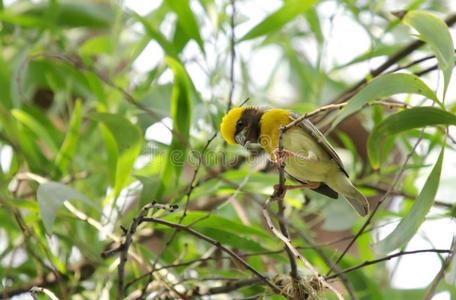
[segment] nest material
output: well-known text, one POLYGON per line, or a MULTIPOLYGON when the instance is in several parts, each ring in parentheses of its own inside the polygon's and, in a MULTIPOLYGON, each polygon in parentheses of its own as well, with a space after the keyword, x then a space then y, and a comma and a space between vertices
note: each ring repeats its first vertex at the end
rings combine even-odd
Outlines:
POLYGON ((273 282, 282 290, 282 294, 287 296, 288 299, 305 300, 318 300, 323 299, 322 294, 323 287, 321 281, 317 277, 313 276, 309 276, 299 277, 298 279, 292 278, 288 275, 278 274, 273 278, 273 282))

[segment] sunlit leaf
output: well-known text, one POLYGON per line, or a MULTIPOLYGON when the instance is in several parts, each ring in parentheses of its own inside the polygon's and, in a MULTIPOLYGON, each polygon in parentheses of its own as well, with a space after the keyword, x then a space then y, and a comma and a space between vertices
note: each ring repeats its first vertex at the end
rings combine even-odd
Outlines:
POLYGON ((47 182, 40 185, 37 191, 37 199, 40 212, 44 226, 48 234, 52 234, 52 229, 57 211, 64 202, 70 200, 77 199, 87 203, 91 202, 82 194, 78 191, 64 184, 56 182, 47 182))
POLYGON ((429 211, 432 205, 439 186, 442 164, 444 153, 444 147, 442 147, 439 157, 427 179, 420 193, 414 202, 412 207, 404 218, 399 223, 392 233, 375 245, 375 251, 379 253, 386 254, 394 250, 405 246, 415 234, 420 226, 424 221, 426 215, 429 211))
POLYGON ((98 37, 95 37, 86 41, 79 49, 80 53, 84 55, 95 55, 112 54, 114 49, 113 48, 112 39, 108 36, 102 36, 98 37))
POLYGON ((235 248, 239 249, 243 249, 249 251, 267 251, 268 249, 263 247, 260 243, 257 242, 252 239, 244 237, 240 235, 231 233, 230 231, 208 227, 199 229, 199 231, 204 234, 212 238, 225 245, 228 245, 235 248))
POLYGON ((177 182, 186 159, 188 138, 189 138, 190 126, 192 110, 192 103, 190 93, 190 82, 183 66, 176 60, 170 57, 166 57, 166 62, 172 70, 174 75, 174 82, 171 99, 171 116, 173 120, 173 126, 174 132, 171 144, 169 148, 166 165, 162 175, 162 187, 158 190, 157 198, 169 184, 174 173, 177 182))
POLYGON ((241 38, 241 40, 246 40, 255 38, 269 33, 275 31, 279 29, 292 20, 298 15, 303 13, 310 8, 320 0, 309 0, 305 1, 299 0, 289 0, 284 2, 284 5, 279 9, 264 19, 261 23, 257 25, 241 38))
MULTIPOLYGON (((114 23, 114 13, 110 6, 97 4, 86 2, 63 2, 55 6, 56 12, 55 11, 57 25, 69 27, 86 27, 104 29, 109 28, 114 23)), ((52 3, 48 5, 47 3, 43 4, 40 3, 32 6, 26 13, 26 15, 37 16, 43 18, 48 12, 49 7, 52 3)))
MULTIPOLYGON (((229 231, 233 233, 240 233, 248 235, 259 236, 265 238, 270 237, 270 234, 264 231, 251 226, 247 226, 238 221, 232 220, 216 215, 212 214, 208 216, 207 212, 196 211, 192 211, 187 213, 182 223, 184 225, 190 224, 198 220, 202 220, 193 224, 192 228, 203 227, 217 228, 229 231)), ((180 213, 175 215, 164 218, 165 220, 176 223, 180 219, 181 215, 180 213)))
POLYGON ((454 47, 452 38, 447 25, 438 17, 428 12, 420 11, 408 11, 402 18, 403 22, 413 27, 419 34, 419 38, 430 45, 438 61, 444 77, 444 96, 450 81, 455 62, 454 47))
POLYGON ((167 4, 171 6, 176 13, 178 17, 178 22, 180 26, 190 38, 194 39, 198 44, 202 52, 204 53, 204 44, 200 36, 199 30, 199 26, 193 13, 190 7, 189 1, 185 0, 167 0, 167 4))
POLYGON ((141 150, 142 136, 139 128, 126 119, 121 115, 105 113, 91 113, 89 117, 102 123, 110 133, 114 139, 117 147, 117 154, 115 174, 114 196, 117 197, 122 189, 125 185, 128 177, 135 161, 141 150))
POLYGON ((370 162, 373 168, 378 169, 380 165, 380 156, 383 142, 386 138, 404 131, 416 128, 420 128, 425 126, 442 125, 456 125, 456 117, 455 115, 440 109, 432 107, 417 107, 405 110, 390 116, 384 120, 373 129, 368 140, 368 154, 370 162))
POLYGON ((53 154, 57 154, 58 150, 57 146, 53 138, 49 133, 44 126, 29 114, 21 110, 15 109, 11 110, 11 112, 14 117, 26 126, 33 132, 34 132, 39 139, 42 139, 53 153, 53 154))
POLYGON ((339 112, 339 114, 333 123, 332 128, 334 128, 344 119, 361 109, 363 105, 377 99, 392 96, 392 95, 404 93, 409 94, 417 94, 422 95, 440 104, 441 104, 434 93, 421 79, 414 75, 402 73, 394 73, 381 76, 371 81, 353 97, 348 102, 347 106, 339 112))
POLYGON ((172 57, 177 58, 177 52, 173 44, 164 37, 160 31, 155 29, 149 21, 145 18, 136 13, 132 12, 133 17, 140 22, 143 26, 146 32, 149 37, 157 42, 163 49, 167 55, 172 57))
POLYGON ((81 111, 81 101, 79 98, 75 103, 74 109, 66 135, 63 143, 59 151, 56 156, 55 163, 61 172, 64 173, 68 166, 76 150, 76 147, 79 136, 79 132, 82 118, 81 111))

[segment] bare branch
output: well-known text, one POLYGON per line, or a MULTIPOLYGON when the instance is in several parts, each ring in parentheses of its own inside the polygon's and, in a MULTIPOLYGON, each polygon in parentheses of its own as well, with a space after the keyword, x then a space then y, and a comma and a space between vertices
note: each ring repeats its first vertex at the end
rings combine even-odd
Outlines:
POLYGON ((199 296, 212 295, 231 292, 247 286, 263 283, 260 278, 255 277, 251 278, 241 279, 233 281, 228 281, 225 285, 217 287, 206 288, 196 287, 192 292, 191 296, 199 296))
POLYGON ((365 261, 364 263, 351 267, 334 274, 329 276, 325 276, 326 280, 328 280, 333 279, 342 275, 343 274, 357 270, 366 266, 370 265, 389 260, 393 258, 405 255, 408 255, 420 253, 451 253, 452 250, 444 249, 422 249, 424 250, 406 251, 400 251, 396 253, 377 259, 369 261, 365 261))
POLYGON ((273 289, 276 293, 280 293, 280 289, 268 279, 247 263, 247 262, 234 252, 228 248, 224 246, 217 241, 192 229, 187 226, 181 225, 182 224, 173 223, 159 219, 151 217, 145 217, 141 219, 145 222, 151 222, 161 224, 169 227, 174 228, 185 231, 195 236, 200 239, 205 241, 215 246, 221 250, 229 255, 237 261, 241 263, 244 267, 250 271, 264 282, 273 289))
POLYGON ((451 249, 450 248, 449 254, 444 261, 439 272, 434 279, 431 285, 424 298, 424 300, 430 300, 434 294, 437 287, 439 283, 443 278, 456 252, 456 247, 455 238, 453 237, 451 249))
POLYGON ((133 236, 136 231, 137 227, 144 221, 144 217, 148 210, 155 207, 172 211, 178 207, 176 206, 170 206, 154 202, 148 204, 143 207, 138 214, 132 221, 126 234, 125 241, 119 246, 120 254, 120 259, 118 267, 118 290, 117 299, 123 299, 125 295, 124 274, 124 270, 128 255, 129 246, 131 245, 133 236))
MULTIPOLYGON (((399 50, 388 58, 384 63, 377 68, 371 71, 370 76, 366 76, 361 80, 344 91, 338 98, 334 99, 331 103, 341 103, 346 101, 350 98, 367 82, 367 78, 370 77, 371 78, 376 77, 381 74, 386 70, 399 61, 410 54, 417 49, 424 45, 424 42, 420 40, 416 40, 411 42, 403 48, 399 50)), ((447 17, 445 21, 448 27, 452 25, 456 22, 456 14, 452 14, 447 17)))
POLYGON ((234 67, 236 55, 235 44, 235 17, 236 11, 235 0, 231 0, 231 7, 232 9, 230 23, 231 30, 230 43, 230 54, 231 58, 230 63, 230 89, 228 99, 227 112, 231 110, 232 104, 232 100, 234 92, 235 87, 234 72, 234 67))
POLYGON ((59 300, 59 298, 51 291, 45 288, 41 287, 40 287, 35 286, 30 289, 30 292, 35 299, 36 295, 36 294, 40 293, 44 293, 45 294, 52 300, 59 300))
MULTIPOLYGON (((418 139, 410 152, 407 156, 399 172, 386 192, 383 196, 377 203, 370 215, 358 232, 353 238, 338 258, 335 263, 337 265, 348 251, 361 234, 362 234, 371 221, 382 203, 389 197, 402 176, 409 161, 415 152, 418 146, 422 140, 424 132, 424 127, 421 131, 420 137, 418 139)), ((334 268, 330 268, 330 269, 326 274, 327 277, 334 268)))

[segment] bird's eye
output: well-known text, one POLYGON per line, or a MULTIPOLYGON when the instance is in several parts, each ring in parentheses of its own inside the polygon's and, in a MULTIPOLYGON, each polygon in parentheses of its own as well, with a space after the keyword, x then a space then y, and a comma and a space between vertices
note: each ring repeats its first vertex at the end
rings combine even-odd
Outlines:
POLYGON ((238 120, 236 124, 236 127, 239 128, 243 127, 244 124, 242 120, 238 120))

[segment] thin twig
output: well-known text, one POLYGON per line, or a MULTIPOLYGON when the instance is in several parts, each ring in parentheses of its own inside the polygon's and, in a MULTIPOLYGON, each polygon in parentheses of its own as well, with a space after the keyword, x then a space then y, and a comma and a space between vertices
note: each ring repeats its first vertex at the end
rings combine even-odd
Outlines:
MULTIPOLYGON (((377 203, 370 215, 358 232, 349 243, 341 254, 335 262, 336 266, 342 259, 354 243, 363 232, 370 223, 380 206, 391 194, 397 184, 402 176, 409 161, 415 152, 423 137, 424 131, 424 127, 421 131, 420 137, 418 139, 410 152, 407 156, 399 172, 386 192, 383 196, 377 203)), ((334 268, 330 268, 330 269, 325 276, 329 276, 334 268)))
POLYGON ((230 24, 231 29, 230 44, 230 54, 231 58, 230 63, 230 83, 231 85, 228 98, 227 112, 231 110, 232 104, 232 100, 234 92, 235 87, 234 72, 234 67, 236 55, 235 44, 235 17, 236 11, 235 0, 231 0, 231 6, 232 8, 230 24))
MULTIPOLYGON (((299 275, 297 269, 297 265, 295 255, 301 260, 300 255, 298 251, 292 246, 289 234, 286 225, 283 221, 284 211, 284 207, 283 200, 279 196, 283 194, 285 190, 285 180, 286 182, 284 167, 285 169, 285 163, 282 161, 278 168, 279 172, 279 186, 265 203, 263 210, 264 215, 272 232, 281 239, 283 240, 286 246, 286 251, 289 258, 290 266, 290 275, 294 282, 299 282, 299 275), (283 235, 277 235, 276 230, 269 216, 267 209, 270 201, 274 200, 279 198, 278 208, 279 222, 279 226, 283 235)), ((282 130, 279 139, 279 157, 283 157, 283 135, 282 130)), ((303 258, 304 264, 308 266, 313 272, 318 274, 319 273, 313 270, 313 266, 303 258)))
POLYGON ((36 297, 36 294, 40 293, 44 293, 45 294, 52 300, 59 300, 59 298, 51 291, 43 287, 42 287, 35 286, 30 289, 30 293, 31 293, 33 297, 36 297))
MULTIPOLYGON (((230 76, 230 87, 227 111, 231 110, 232 103, 232 99, 234 91, 235 86, 234 75, 235 51, 235 36, 234 30, 235 22, 234 24, 235 12, 235 2, 236 1, 232 0, 231 33, 231 53, 230 76)), ((200 168, 203 162, 205 153, 211 143, 216 137, 218 133, 217 129, 214 134, 210 137, 206 143, 198 160, 198 164, 194 171, 188 190, 187 195, 186 202, 184 207, 184 211, 178 222, 180 225, 186 216, 188 209, 191 195, 195 187, 195 183, 200 168)), ((179 231, 176 227, 168 240, 155 259, 153 263, 153 269, 155 266, 163 254, 170 245, 176 236, 179 231)))
POLYGON ((18 88, 18 92, 24 102, 28 102, 27 98, 24 94, 21 81, 23 71, 29 62, 41 57, 57 59, 65 62, 80 70, 85 70, 93 73, 102 81, 107 85, 121 93, 127 101, 139 109, 145 112, 156 121, 160 123, 185 145, 189 146, 188 140, 181 134, 163 122, 163 117, 140 102, 135 99, 128 91, 116 84, 108 77, 103 73, 91 66, 86 65, 80 57, 75 55, 71 57, 63 54, 42 52, 28 57, 23 61, 18 70, 16 80, 18 88))
MULTIPOLYGON (((365 76, 365 78, 361 80, 347 89, 338 97, 330 103, 341 103, 346 101, 350 98, 367 82, 367 78, 374 78, 381 74, 386 70, 399 61, 410 54, 417 49, 424 45, 424 42, 420 40, 416 40, 411 42, 403 48, 399 50, 388 58, 384 63, 377 68, 371 71, 370 76, 365 76)), ((452 25, 456 22, 456 14, 452 14, 447 17, 445 21, 448 27, 452 25)))
POLYGON ((125 295, 124 274, 125 265, 128 257, 128 253, 129 247, 132 242, 133 235, 136 231, 137 227, 142 223, 144 215, 148 212, 147 211, 153 207, 153 203, 149 203, 142 208, 136 218, 135 217, 130 225, 125 237, 125 241, 119 246, 120 252, 120 260, 118 266, 118 288, 117 299, 123 299, 125 295))
POLYGON ((451 249, 450 248, 449 254, 444 261, 439 272, 434 279, 424 298, 424 300, 430 300, 434 294, 437 287, 439 283, 443 278, 450 264, 451 263, 456 252, 456 247, 455 238, 453 237, 451 249))
POLYGON ((194 296, 205 296, 218 294, 225 293, 229 293, 244 287, 249 286, 256 284, 263 283, 260 278, 254 277, 253 278, 249 278, 241 279, 233 281, 228 281, 225 285, 217 287, 214 287, 202 289, 198 287, 197 286, 194 290, 195 292, 191 295, 194 296))
MULTIPOLYGON (((289 251, 296 257, 312 272, 316 279, 320 281, 325 286, 333 292, 338 298, 343 300, 343 298, 338 291, 327 282, 324 279, 312 265, 308 260, 303 257, 295 247, 291 244, 291 240, 280 232, 274 225, 272 220, 268 213, 268 209, 270 201, 274 199, 275 195, 273 195, 267 199, 263 207, 263 214, 266 220, 268 227, 272 231, 274 235, 284 242, 287 248, 287 254, 289 251)), ((297 280, 297 278, 293 278, 293 280, 297 280)))
MULTIPOLYGON (((403 191, 397 190, 399 191, 393 191, 392 190, 391 195, 397 195, 402 196, 409 199, 416 200, 417 196, 408 193, 403 191)), ((454 205, 452 204, 437 200, 434 200, 433 205, 433 206, 444 207, 450 209, 452 209, 454 205)), ((367 188, 375 190, 379 192, 385 193, 387 190, 387 188, 383 188, 379 186, 375 185, 371 185, 367 184, 368 185, 361 185, 367 188)))
MULTIPOLYGON (((305 119, 309 118, 326 111, 334 110, 338 110, 343 108, 348 105, 348 101, 343 103, 335 104, 330 104, 319 108, 311 112, 303 114, 303 115, 286 125, 283 129, 284 133, 290 129, 294 127, 305 119)), ((404 108, 402 109, 410 108, 409 104, 405 103, 397 102, 391 102, 385 101, 377 100, 372 102, 363 104, 363 107, 372 106, 383 106, 389 108, 404 108)))
MULTIPOLYGON (((183 213, 180 218, 178 222, 180 224, 182 223, 187 214, 188 209, 190 201, 191 195, 196 185, 195 183, 200 169, 202 164, 204 160, 204 155, 212 141, 216 138, 218 132, 216 131, 208 140, 205 145, 198 159, 198 164, 194 170, 192 178, 188 187, 187 195, 183 213)), ((153 270, 161 257, 171 244, 179 231, 176 227, 168 240, 162 248, 159 253, 156 257, 152 265, 153 270)))
POLYGON ((247 263, 247 262, 234 252, 228 248, 224 246, 217 241, 188 227, 181 224, 165 221, 157 218, 149 217, 145 217, 141 219, 145 222, 151 222, 164 225, 172 228, 176 228, 180 230, 185 231, 195 236, 200 239, 205 241, 217 247, 222 251, 226 253, 239 262, 247 269, 273 289, 276 293, 280 293, 281 290, 273 283, 263 275, 254 268, 247 263))
POLYGON ((354 271, 364 267, 370 265, 389 260, 393 258, 405 255, 408 255, 420 253, 451 253, 452 250, 446 249, 422 249, 424 250, 404 251, 400 251, 396 253, 378 259, 367 261, 361 264, 348 268, 329 276, 325 276, 325 279, 328 280, 333 279, 340 276, 340 275, 354 271))
MULTIPOLYGON (((329 267, 334 267, 336 271, 337 272, 341 272, 341 270, 329 256, 328 254, 315 244, 313 240, 309 237, 296 226, 290 223, 290 227, 294 229, 299 236, 308 244, 310 245, 310 248, 317 252, 320 257, 324 260, 329 267)), ((352 300, 356 300, 357 298, 355 294, 354 289, 351 283, 347 277, 343 274, 342 273, 340 277, 344 285, 352 300)))
MULTIPOLYGON (((133 240, 133 236, 135 233, 137 228, 143 221, 144 216, 151 208, 155 208, 164 209, 172 212, 177 209, 177 205, 173 205, 171 206, 158 203, 154 201, 141 208, 141 209, 137 216, 133 220, 125 234, 125 241, 118 247, 118 251, 120 251, 120 260, 118 266, 118 290, 117 299, 121 299, 125 296, 124 273, 125 265, 128 258, 129 248, 133 240)), ((110 254, 112 254, 113 250, 110 250, 110 254)))

